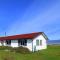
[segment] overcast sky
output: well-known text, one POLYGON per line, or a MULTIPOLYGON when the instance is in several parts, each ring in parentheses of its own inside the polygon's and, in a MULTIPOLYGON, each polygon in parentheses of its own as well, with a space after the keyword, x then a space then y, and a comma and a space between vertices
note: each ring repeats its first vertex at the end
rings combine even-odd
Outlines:
POLYGON ((7 35, 12 35, 25 33, 38 32, 43 32, 47 35, 50 40, 53 40, 60 39, 60 0, 0 0, 0 36, 4 36, 5 31, 7 35))

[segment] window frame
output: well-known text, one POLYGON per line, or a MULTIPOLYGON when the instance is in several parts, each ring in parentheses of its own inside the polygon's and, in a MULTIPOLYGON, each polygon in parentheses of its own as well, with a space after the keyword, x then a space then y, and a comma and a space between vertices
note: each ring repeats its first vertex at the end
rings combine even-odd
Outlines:
POLYGON ((27 39, 22 39, 24 40, 20 39, 22 40, 19 39, 18 41, 18 45, 21 46, 27 46, 27 39))
POLYGON ((42 40, 40 40, 40 46, 42 46, 42 40))
POLYGON ((36 46, 39 46, 39 39, 37 39, 36 42, 36 46))

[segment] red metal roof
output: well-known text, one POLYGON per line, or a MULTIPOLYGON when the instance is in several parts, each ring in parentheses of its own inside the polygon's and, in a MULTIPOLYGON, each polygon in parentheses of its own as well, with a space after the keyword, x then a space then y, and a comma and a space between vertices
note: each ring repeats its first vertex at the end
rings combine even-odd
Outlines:
POLYGON ((34 33, 24 34, 16 35, 12 36, 0 37, 0 40, 11 40, 22 39, 30 39, 34 38, 40 34, 44 33, 42 32, 36 32, 34 33))

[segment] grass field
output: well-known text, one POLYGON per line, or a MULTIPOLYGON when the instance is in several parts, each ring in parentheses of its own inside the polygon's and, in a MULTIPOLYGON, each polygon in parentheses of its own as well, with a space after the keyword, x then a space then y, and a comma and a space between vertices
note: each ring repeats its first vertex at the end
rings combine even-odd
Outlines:
POLYGON ((60 60, 60 46, 56 45, 58 46, 54 45, 50 45, 52 46, 47 46, 49 47, 45 50, 42 50, 34 53, 26 54, 22 54, 13 52, 3 51, 0 50, 0 60, 60 60), (9 59, 4 59, 4 58, 8 58, 9 59))

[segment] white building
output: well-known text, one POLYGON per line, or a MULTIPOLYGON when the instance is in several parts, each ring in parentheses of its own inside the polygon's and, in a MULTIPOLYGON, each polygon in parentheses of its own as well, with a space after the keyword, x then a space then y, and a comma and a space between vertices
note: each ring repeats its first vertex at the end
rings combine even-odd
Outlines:
POLYGON ((0 37, 0 46, 6 46, 17 47, 22 46, 27 48, 31 51, 36 51, 44 49, 48 48, 47 47, 47 43, 46 43, 48 39, 46 35, 42 32, 38 32, 34 33, 24 34, 16 35, 12 36, 0 37))

